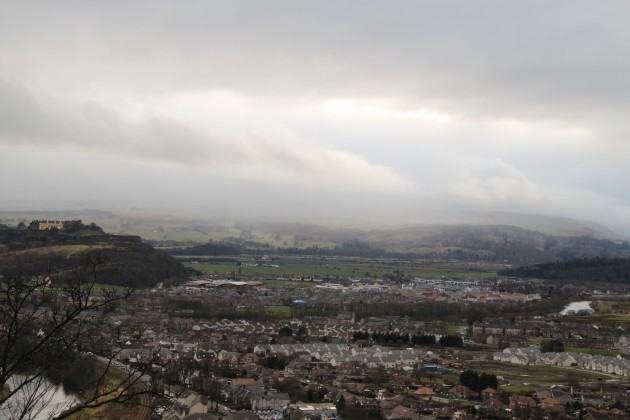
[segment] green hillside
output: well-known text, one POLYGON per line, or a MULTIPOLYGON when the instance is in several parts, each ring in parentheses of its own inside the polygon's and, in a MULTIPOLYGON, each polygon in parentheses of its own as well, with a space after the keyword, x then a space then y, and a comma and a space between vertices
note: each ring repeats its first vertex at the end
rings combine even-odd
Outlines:
POLYGON ((24 230, 12 229, 0 230, 0 272, 17 271, 31 276, 45 273, 50 267, 57 271, 70 273, 76 267, 84 267, 93 263, 97 265, 96 280, 99 283, 139 288, 152 287, 161 282, 171 283, 180 281, 187 276, 187 269, 173 258, 145 243, 137 236, 105 234, 98 226, 91 225, 67 231, 63 230, 40 231, 33 228, 24 230))

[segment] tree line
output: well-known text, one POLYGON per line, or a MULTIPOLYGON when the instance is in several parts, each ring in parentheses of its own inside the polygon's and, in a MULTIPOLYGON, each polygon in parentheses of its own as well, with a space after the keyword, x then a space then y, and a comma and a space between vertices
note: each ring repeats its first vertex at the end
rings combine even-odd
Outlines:
POLYGON ((499 275, 516 277, 535 278, 551 280, 561 280, 618 283, 630 284, 630 259, 622 258, 598 258, 590 258, 574 259, 566 261, 558 261, 514 268, 499 271, 499 275))
POLYGON ((496 390, 498 387, 498 383, 497 376, 494 374, 483 373, 479 374, 479 373, 473 370, 468 369, 461 373, 460 378, 460 384, 463 385, 476 392, 480 392, 488 387, 492 388, 496 390))
POLYGON ((349 239, 335 236, 331 233, 327 233, 328 239, 339 244, 333 247, 303 246, 299 239, 307 235, 295 235, 294 246, 275 247, 271 243, 251 240, 251 234, 244 234, 239 237, 230 237, 218 242, 210 241, 206 244, 170 250, 173 255, 228 255, 251 254, 299 255, 382 258, 445 260, 508 262, 516 264, 528 264, 556 260, 566 260, 578 258, 591 258, 596 256, 617 257, 630 256, 630 246, 629 242, 619 243, 604 239, 598 239, 586 236, 576 237, 567 237, 551 236, 520 229, 502 232, 500 227, 458 227, 443 232, 424 243, 425 251, 397 252, 388 250, 378 244, 360 239, 349 239), (539 247, 542 239, 544 247, 539 247))

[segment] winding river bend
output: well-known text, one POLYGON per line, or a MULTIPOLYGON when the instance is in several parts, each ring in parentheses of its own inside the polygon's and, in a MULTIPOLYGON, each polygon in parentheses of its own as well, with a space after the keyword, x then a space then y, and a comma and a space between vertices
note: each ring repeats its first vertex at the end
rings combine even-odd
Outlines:
MULTIPOLYGON (((78 397, 72 394, 66 394, 61 386, 56 386, 46 380, 40 389, 47 388, 47 392, 43 396, 33 407, 26 419, 37 420, 45 420, 50 418, 50 416, 58 413, 68 408, 78 401, 78 397)), ((34 387, 26 388, 17 393, 0 407, 0 419, 10 419, 15 417, 16 407, 23 406, 24 402, 29 396, 34 387)), ((8 380, 8 386, 12 389, 26 377, 21 375, 16 375, 8 380)))

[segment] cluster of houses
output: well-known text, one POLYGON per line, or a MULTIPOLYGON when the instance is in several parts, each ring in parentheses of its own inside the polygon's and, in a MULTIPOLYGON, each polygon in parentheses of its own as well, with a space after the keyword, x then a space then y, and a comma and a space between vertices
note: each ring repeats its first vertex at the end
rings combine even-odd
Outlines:
MULTIPOLYGON (((425 372, 420 368, 441 364, 454 368, 454 356, 438 355, 438 350, 426 348, 395 348, 373 345, 367 340, 351 343, 352 331, 413 331, 418 327, 406 317, 386 317, 355 319, 352 313, 342 313, 338 316, 306 317, 299 319, 256 321, 222 319, 213 321, 186 317, 184 313, 174 316, 161 311, 149 295, 135 296, 128 310, 135 310, 136 316, 114 313, 108 314, 104 325, 115 326, 127 341, 119 350, 120 363, 147 360, 157 350, 166 362, 194 366, 208 362, 215 367, 214 378, 220 385, 220 401, 233 407, 282 413, 294 398, 284 384, 292 380, 304 395, 309 392, 317 396, 317 403, 336 404, 343 400, 344 404, 379 411, 384 418, 460 417, 465 419, 473 405, 477 410, 503 415, 531 410, 535 413, 566 409, 566 401, 558 394, 533 399, 529 396, 513 395, 511 399, 487 389, 480 394, 459 385, 446 386, 442 383, 425 382, 436 377, 425 372), (291 329, 294 335, 283 337, 277 332, 284 327, 291 329), (281 359, 282 365, 270 366, 269 359, 281 359), (325 340, 320 340, 316 333, 325 334, 325 340), (236 377, 224 375, 229 369, 236 377), (468 408, 453 408, 464 403, 468 408)), ((507 363, 570 366, 625 376, 628 371, 623 358, 572 353, 541 353, 538 349, 526 347, 510 347, 495 354, 495 359, 507 363)), ((526 323, 518 322, 474 324, 473 328, 479 333, 502 335, 519 334, 528 337, 545 333, 554 338, 564 327, 555 323, 526 323)), ((189 416, 205 402, 201 399, 174 403, 169 412, 175 418, 189 416)), ((584 393, 580 398, 590 405, 610 406, 610 401, 584 393)), ((589 339, 603 338, 603 330, 585 326, 582 333, 589 339)), ((193 372, 180 381, 183 386, 200 389, 193 372)), ((300 410, 293 407, 290 418, 307 418, 308 409, 300 410)), ((620 340, 628 346, 628 340, 620 340)))
POLYGON ((356 406, 379 412, 381 418, 389 420, 406 419, 416 420, 427 419, 478 419, 470 412, 482 413, 485 418, 563 418, 577 402, 590 405, 583 410, 581 418, 596 419, 628 419, 626 411, 609 407, 613 401, 628 401, 628 393, 624 387, 601 386, 596 388, 576 385, 546 388, 541 388, 532 395, 522 395, 516 394, 506 397, 496 389, 489 387, 477 392, 463 385, 447 385, 433 382, 418 387, 410 386, 402 380, 393 379, 384 387, 371 383, 361 383, 343 382, 340 378, 332 381, 310 382, 306 388, 311 391, 326 390, 322 397, 325 402, 291 403, 288 395, 274 390, 273 384, 291 377, 278 375, 274 377, 221 379, 221 395, 237 406, 246 406, 257 413, 259 419, 290 420, 316 419, 321 420, 338 418, 340 405, 356 406))
POLYGON ((493 354, 493 360, 508 363, 520 365, 540 365, 570 367, 575 367, 580 369, 617 375, 626 377, 630 376, 630 360, 624 358, 620 356, 611 356, 585 353, 569 352, 541 352, 537 347, 515 348, 508 347, 501 351, 493 354))
POLYGON ((549 322, 522 321, 508 322, 474 322, 471 328, 473 337, 476 342, 503 347, 525 347, 531 337, 538 337, 560 339, 568 347, 590 348, 597 349, 611 349, 623 347, 624 343, 630 354, 630 343, 622 336, 623 330, 618 328, 601 328, 596 325, 564 322, 556 320, 549 322))
POLYGON ((450 291, 439 288, 423 288, 421 289, 407 289, 403 290, 402 295, 406 297, 421 300, 481 303, 517 303, 538 301, 542 297, 537 293, 533 294, 513 293, 503 293, 496 291, 478 288, 461 291, 450 291))
POLYGON ((275 392, 273 389, 260 391, 261 387, 251 378, 229 380, 227 386, 235 396, 235 399, 244 398, 246 394, 251 394, 251 410, 234 410, 222 405, 216 405, 215 414, 208 414, 209 403, 208 398, 194 391, 186 390, 177 395, 173 395, 174 404, 164 410, 158 410, 162 420, 217 420, 221 417, 226 420, 301 420, 312 419, 329 420, 338 419, 337 407, 331 403, 308 403, 300 402, 292 404, 287 394, 275 392))
POLYGON ((178 420, 194 418, 198 415, 203 415, 208 413, 208 399, 204 396, 192 391, 185 391, 180 394, 175 396, 173 405, 164 411, 160 413, 163 420, 178 420))
POLYGON ((265 384, 265 381, 251 378, 237 378, 229 380, 221 379, 220 395, 224 401, 229 401, 235 406, 246 406, 248 410, 236 410, 209 400, 205 395, 189 390, 182 390, 178 387, 169 390, 169 394, 172 398, 173 404, 165 409, 159 409, 156 414, 163 420, 217 420, 219 416, 226 420, 278 420, 287 419, 298 420, 313 419, 328 420, 339 419, 336 405, 330 402, 314 403, 306 403, 302 402, 292 403, 287 393, 281 393, 265 384), (214 411, 213 415, 207 414, 210 407, 214 411))
MULTIPOLYGON (((567 407, 577 402, 600 409, 589 409, 587 418, 628 418, 624 411, 610 407, 613 401, 630 401, 630 397, 624 387, 603 386, 596 390, 591 387, 574 385, 569 391, 545 388, 532 395, 511 395, 508 399, 495 388, 487 388, 477 393, 463 385, 449 385, 433 382, 416 385, 408 380, 412 375, 403 375, 398 380, 394 372, 407 369, 411 372, 415 366, 424 365, 430 361, 439 362, 439 357, 426 350, 393 349, 377 346, 364 347, 353 345, 314 342, 285 344, 256 344, 252 353, 243 354, 224 350, 214 352, 213 356, 217 361, 247 372, 245 377, 211 379, 219 384, 220 399, 235 407, 243 407, 258 412, 265 411, 281 413, 284 419, 336 418, 339 402, 379 411, 385 419, 470 418, 471 407, 480 412, 501 417, 538 418, 546 415, 557 416, 566 414, 567 407), (287 380, 304 390, 319 395, 320 402, 291 404, 289 393, 276 390, 287 380), (265 368, 261 366, 266 358, 280 358, 289 362, 280 370, 265 368), (388 374, 387 385, 379 385, 370 381, 379 368, 388 374)), ((573 353, 542 353, 537 347, 509 348, 494 354, 494 359, 506 363, 575 367, 622 375, 611 363, 626 362, 621 358, 573 353)), ((190 401, 180 400, 164 414, 173 415, 193 412, 203 399, 198 400, 189 396, 190 401)), ((164 417, 170 420, 183 417, 164 417)))
MULTIPOLYGON (((164 414, 164 419, 183 419, 207 408, 213 403, 202 398, 213 394, 207 391, 208 380, 217 383, 220 404, 252 410, 275 412, 286 419, 331 418, 338 416, 333 407, 344 405, 378 412, 386 419, 466 418, 475 410, 497 416, 519 417, 518 413, 529 413, 533 419, 540 413, 564 412, 567 402, 572 403, 578 398, 594 406, 610 407, 612 400, 602 401, 602 392, 596 397, 584 390, 575 390, 582 395, 569 400, 562 394, 532 396, 503 394, 491 388, 476 392, 454 383, 459 372, 455 371, 448 386, 436 379, 441 373, 430 374, 421 369, 440 364, 453 369, 464 368, 465 360, 456 367, 454 351, 445 352, 432 348, 392 348, 374 345, 368 340, 352 341, 353 331, 371 332, 382 331, 417 333, 419 327, 407 317, 384 316, 360 319, 349 311, 332 316, 307 316, 282 320, 204 319, 194 318, 183 309, 166 311, 167 293, 213 305, 214 300, 240 304, 255 299, 307 299, 324 292, 262 289, 255 293, 240 293, 239 285, 229 284, 224 287, 206 288, 200 293, 182 288, 137 294, 114 312, 85 314, 93 318, 96 326, 89 342, 109 341, 111 327, 120 334, 122 345, 118 350, 119 362, 124 364, 147 360, 157 352, 168 365, 193 366, 181 379, 180 384, 201 393, 196 396, 178 397, 164 414), (308 393, 314 400, 299 404, 290 404, 305 399, 308 393), (285 336, 278 333, 283 328, 293 333, 285 336), (291 392, 299 388, 298 398, 291 392), (201 366, 210 368, 201 374, 201 366)), ((542 353, 538 348, 510 347, 494 355, 495 360, 507 363, 574 367, 628 377, 628 366, 623 358, 572 353, 542 353)), ((571 327, 555 322, 488 322, 472 324, 472 335, 521 336, 526 339, 533 336, 559 337, 568 330, 589 340, 606 341, 608 332, 588 325, 571 327)), ((618 341, 630 349, 630 340, 624 339, 618 341)), ((625 418, 623 413, 616 413, 617 418, 625 418)), ((439 335, 439 330, 429 334, 439 335)))
MULTIPOLYGON (((539 293, 499 292, 496 283, 467 280, 441 280, 431 281, 417 278, 403 284, 391 281, 385 278, 375 279, 335 278, 335 282, 318 277, 309 277, 310 281, 318 284, 314 287, 291 289, 294 298, 308 303, 323 302, 346 302, 350 300, 361 300, 365 302, 400 302, 401 300, 410 302, 425 301, 473 303, 521 303, 538 301, 542 298, 539 293)), ((249 274, 234 274, 232 281, 220 276, 203 276, 183 284, 190 294, 196 290, 202 295, 209 292, 203 289, 229 288, 238 288, 241 292, 248 291, 259 292, 261 287, 261 279, 266 278, 278 281, 305 281, 305 277, 279 277, 249 274)), ((265 297, 268 304, 274 304, 274 294, 288 292, 282 288, 269 289, 262 287, 267 293, 265 297)), ((241 263, 242 266, 249 263, 241 263)))
POLYGON ((301 354, 308 355, 308 358, 328 363, 334 368, 344 363, 363 365, 369 368, 376 368, 380 367, 390 369, 399 368, 410 371, 419 363, 437 360, 439 358, 430 351, 425 351, 417 349, 392 349, 387 347, 375 346, 362 347, 345 344, 307 343, 303 344, 290 344, 270 345, 266 344, 258 345, 253 349, 255 353, 261 355, 273 354, 288 357, 301 354))

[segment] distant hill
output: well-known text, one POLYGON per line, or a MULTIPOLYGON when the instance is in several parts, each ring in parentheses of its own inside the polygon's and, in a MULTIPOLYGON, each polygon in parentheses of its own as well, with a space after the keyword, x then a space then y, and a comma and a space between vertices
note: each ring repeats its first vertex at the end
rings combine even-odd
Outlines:
MULTIPOLYGON (((95 221, 109 232, 128 235, 139 235, 148 243, 176 255, 225 255, 243 253, 280 253, 376 257, 389 256, 442 260, 481 261, 522 265, 586 258, 630 258, 630 250, 627 239, 596 223, 563 218, 511 213, 449 212, 421 215, 422 224, 398 226, 360 223, 349 221, 309 223, 219 220, 205 218, 187 219, 165 215, 150 215, 137 212, 126 214, 93 210, 85 210, 80 212, 61 212, 33 213, 28 216, 61 218, 81 216, 95 221)), ((0 212, 1 222, 14 225, 28 215, 0 212)))
POLYGON ((437 214, 427 219, 426 225, 462 225, 483 226, 492 225, 513 226, 553 236, 586 236, 599 239, 622 240, 630 239, 616 233, 607 227, 591 221, 578 220, 561 217, 504 212, 448 212, 437 214))
POLYGON ((464 260, 478 260, 509 263, 519 265, 579 258, 605 257, 610 258, 630 256, 630 247, 627 242, 600 239, 590 236, 551 235, 508 225, 463 225, 459 226, 441 226, 413 227, 385 230, 375 230, 360 236, 359 239, 375 246, 390 250, 410 252, 426 258, 440 258, 464 260))
POLYGON ((259 254, 286 254, 332 256, 347 256, 379 258, 384 257, 413 258, 436 260, 478 261, 522 265, 553 261, 592 258, 615 258, 630 257, 630 243, 583 236, 553 236, 512 226, 489 225, 485 226, 437 226, 371 230, 347 229, 325 229, 321 227, 310 228, 306 225, 281 227, 277 225, 270 226, 260 225, 256 227, 260 235, 272 236, 271 232, 287 236, 289 228, 300 234, 294 234, 293 247, 238 237, 230 237, 218 242, 210 241, 206 244, 189 247, 171 248, 165 251, 172 255, 219 256, 254 253, 259 254), (317 241, 324 241, 334 246, 317 246, 317 241), (309 247, 302 244, 314 244, 309 247))
POLYGON ((0 230, 0 273, 9 270, 18 270, 25 274, 34 275, 44 273, 50 265, 56 270, 68 271, 85 265, 87 261, 99 261, 96 282, 101 283, 139 288, 152 287, 159 282, 177 282, 187 277, 187 270, 173 258, 147 244, 143 243, 139 237, 127 235, 110 235, 102 232, 100 228, 92 226, 92 229, 67 232, 60 230, 45 231, 8 229, 0 230))

